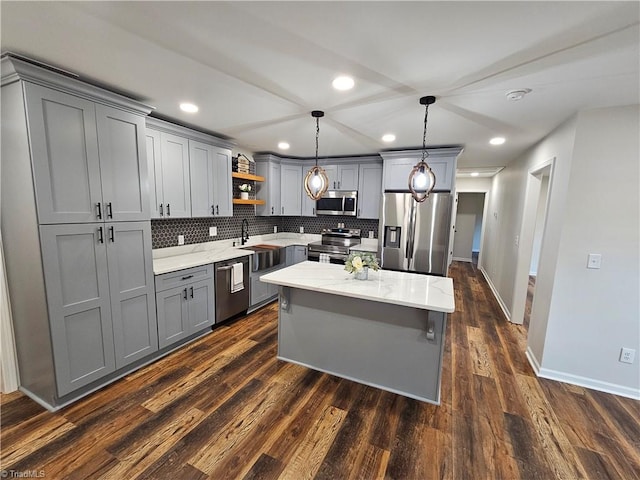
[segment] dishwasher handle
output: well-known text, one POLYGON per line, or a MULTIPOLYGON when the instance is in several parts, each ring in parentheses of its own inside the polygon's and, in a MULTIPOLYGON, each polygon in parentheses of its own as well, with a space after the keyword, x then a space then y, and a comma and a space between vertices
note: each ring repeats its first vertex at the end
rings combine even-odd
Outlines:
POLYGON ((233 267, 233 265, 228 265, 230 266, 218 267, 217 266, 216 271, 224 271, 231 270, 233 267))

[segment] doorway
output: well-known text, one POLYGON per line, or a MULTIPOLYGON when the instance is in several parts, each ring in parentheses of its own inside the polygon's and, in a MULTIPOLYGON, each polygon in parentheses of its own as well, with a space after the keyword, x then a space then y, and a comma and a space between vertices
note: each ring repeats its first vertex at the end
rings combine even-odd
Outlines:
POLYGON ((457 210, 455 220, 455 232, 453 248, 453 260, 473 263, 474 267, 478 267, 478 262, 481 246, 481 238, 483 222, 483 217, 485 201, 485 193, 475 192, 462 192, 457 194, 457 210))
POLYGON ((511 322, 518 324, 524 324, 528 329, 535 296, 535 287, 537 276, 539 260, 541 255, 545 229, 547 208, 553 169, 554 158, 533 169, 528 171, 522 224, 518 241, 520 245, 516 270, 513 305, 511 317, 511 322))

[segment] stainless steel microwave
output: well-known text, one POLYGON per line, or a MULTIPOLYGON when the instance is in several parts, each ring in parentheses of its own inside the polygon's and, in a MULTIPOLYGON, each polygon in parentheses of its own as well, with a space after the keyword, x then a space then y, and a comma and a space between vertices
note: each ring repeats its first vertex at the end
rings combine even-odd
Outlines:
POLYGON ((316 201, 316 215, 337 215, 356 216, 357 212, 357 191, 329 190, 322 197, 316 201))

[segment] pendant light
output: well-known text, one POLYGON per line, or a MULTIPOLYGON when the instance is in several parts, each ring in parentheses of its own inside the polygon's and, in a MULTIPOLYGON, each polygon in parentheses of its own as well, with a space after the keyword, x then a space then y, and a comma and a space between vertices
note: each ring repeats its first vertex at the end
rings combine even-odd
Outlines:
POLYGON ((311 112, 312 117, 316 119, 316 132, 315 155, 315 166, 309 170, 304 181, 304 187, 307 194, 311 199, 316 200, 320 199, 325 192, 327 191, 329 182, 326 173, 322 168, 318 166, 318 150, 319 128, 319 118, 324 117, 324 112, 315 110, 311 112))
POLYGON ((409 176, 408 183, 409 189, 413 197, 416 202, 424 202, 435 187, 436 180, 435 175, 429 166, 426 162, 428 155, 426 147, 426 137, 429 105, 435 103, 436 99, 433 95, 420 98, 420 104, 425 106, 424 127, 423 134, 422 157, 421 161, 414 166, 409 176))

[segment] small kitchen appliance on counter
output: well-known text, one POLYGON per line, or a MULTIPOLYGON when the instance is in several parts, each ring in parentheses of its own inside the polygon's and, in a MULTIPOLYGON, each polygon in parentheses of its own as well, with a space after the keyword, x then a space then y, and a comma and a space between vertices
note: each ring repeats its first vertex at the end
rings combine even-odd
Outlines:
POLYGON ((344 264, 349 254, 350 248, 359 245, 361 241, 361 229, 336 228, 322 229, 322 241, 309 243, 308 248, 308 261, 320 261, 320 255, 327 255, 330 263, 344 264))

